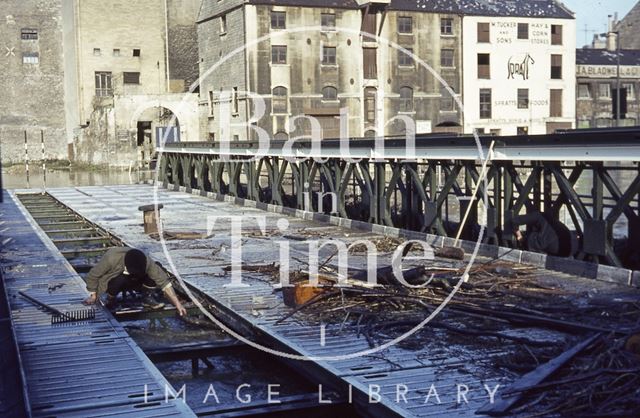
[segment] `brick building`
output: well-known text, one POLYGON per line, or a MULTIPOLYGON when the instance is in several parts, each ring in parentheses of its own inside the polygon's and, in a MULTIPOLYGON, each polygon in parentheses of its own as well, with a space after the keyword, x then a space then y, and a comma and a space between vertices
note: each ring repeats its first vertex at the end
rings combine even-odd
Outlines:
MULTIPOLYGON (((577 64, 576 71, 577 86, 576 103, 577 128, 603 128, 616 126, 616 119, 613 112, 615 91, 618 83, 617 70, 618 59, 614 41, 609 49, 583 48, 577 50, 576 59, 577 64)), ((626 112, 620 115, 620 121, 619 126, 630 126, 637 125, 640 114, 640 103, 637 90, 640 86, 640 50, 630 50, 622 49, 620 53, 620 88, 625 91, 621 96, 621 109, 626 112)))

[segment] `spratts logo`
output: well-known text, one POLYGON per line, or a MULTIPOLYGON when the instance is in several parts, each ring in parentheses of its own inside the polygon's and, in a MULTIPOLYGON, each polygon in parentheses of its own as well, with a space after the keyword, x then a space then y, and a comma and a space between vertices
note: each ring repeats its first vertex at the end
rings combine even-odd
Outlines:
POLYGON ((514 79, 518 76, 521 76, 523 80, 529 80, 529 66, 535 64, 535 60, 527 53, 523 60, 520 62, 513 62, 518 59, 513 56, 509 59, 508 64, 508 79, 514 79))

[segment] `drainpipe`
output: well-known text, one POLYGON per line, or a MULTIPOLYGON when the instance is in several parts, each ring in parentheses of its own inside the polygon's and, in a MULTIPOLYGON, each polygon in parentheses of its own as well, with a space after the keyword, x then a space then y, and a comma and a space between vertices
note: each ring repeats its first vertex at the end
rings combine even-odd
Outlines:
POLYGON ((247 135, 246 141, 251 141, 251 130, 249 120, 250 116, 249 103, 249 98, 248 93, 250 89, 250 78, 249 57, 249 51, 247 47, 246 48, 247 42, 247 8, 246 4, 243 8, 242 16, 243 18, 243 44, 245 45, 244 52, 245 60, 244 58, 245 72, 245 93, 245 119, 247 135))
POLYGON ((170 91, 170 75, 169 56, 168 21, 168 3, 167 5, 168 0, 164 0, 164 4, 165 36, 165 41, 166 73, 166 90, 168 94, 170 91))

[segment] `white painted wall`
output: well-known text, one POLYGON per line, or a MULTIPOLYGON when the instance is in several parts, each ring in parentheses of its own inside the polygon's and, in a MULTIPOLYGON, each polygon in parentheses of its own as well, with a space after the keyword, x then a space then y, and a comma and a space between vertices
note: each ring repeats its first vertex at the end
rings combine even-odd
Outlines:
POLYGON ((463 21, 463 82, 464 128, 465 133, 471 133, 475 129, 485 129, 487 133, 492 129, 499 129, 501 135, 515 135, 519 126, 527 126, 530 134, 545 134, 547 130, 547 122, 575 122, 575 63, 576 33, 575 20, 567 19, 464 16, 463 21), (492 119, 480 119, 479 104, 479 92, 481 88, 492 88, 492 119), (550 89, 563 89, 563 113, 561 118, 550 118, 550 89), (477 53, 489 53, 491 57, 491 79, 477 79, 477 53), (528 64, 529 76, 526 80, 518 74, 509 79, 509 62, 523 62, 527 54, 534 60, 528 64), (562 54, 563 71, 561 80, 551 79, 551 54, 562 54), (479 22, 487 22, 491 24, 490 43, 477 43, 477 26, 479 22), (529 88, 530 109, 517 109, 517 92, 519 88, 529 88), (563 45, 551 45, 551 24, 563 25, 563 45), (517 37, 518 23, 529 23, 529 39, 520 41, 517 37))

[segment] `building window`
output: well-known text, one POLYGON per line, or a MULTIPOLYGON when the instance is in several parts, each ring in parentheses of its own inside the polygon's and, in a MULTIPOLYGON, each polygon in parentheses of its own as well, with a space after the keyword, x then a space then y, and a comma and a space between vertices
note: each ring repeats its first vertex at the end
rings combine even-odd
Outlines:
POLYGON ((96 96, 101 97, 107 97, 113 95, 112 82, 112 72, 95 72, 95 92, 96 96))
POLYGON ((604 99, 610 99, 611 97, 611 87, 609 83, 600 83, 599 86, 599 98, 604 99))
POLYGON ((322 89, 322 94, 323 98, 322 99, 326 101, 335 101, 338 99, 337 94, 337 90, 335 87, 331 86, 327 86, 322 89))
POLYGON ((448 68, 453 68, 454 66, 454 50, 452 49, 442 49, 441 52, 441 67, 448 68))
POLYGON ((121 55, 121 51, 120 49, 114 48, 113 51, 113 56, 116 56, 117 57, 121 55))
POLYGON ((323 45, 322 54, 322 64, 325 65, 336 65, 336 47, 324 47, 323 45))
POLYGON ((37 40, 38 38, 38 32, 36 29, 24 28, 25 29, 21 29, 21 39, 24 40, 37 40))
POLYGON ((208 91, 208 98, 209 112, 209 116, 213 117, 215 115, 214 110, 214 92, 212 91, 208 91))
POLYGON ((274 29, 285 29, 286 27, 286 14, 287 13, 283 12, 272 11, 271 14, 271 28, 274 29))
POLYGON ((289 135, 286 132, 282 131, 277 131, 274 136, 274 140, 279 141, 286 141, 289 139, 289 135))
POLYGON ((280 87, 275 87, 272 91, 272 114, 284 114, 288 113, 288 91, 286 87, 278 86, 280 87))
POLYGON ((490 43, 490 23, 480 22, 479 22, 477 26, 477 42, 480 43, 490 43))
POLYGON ((238 91, 238 87, 233 87, 232 94, 232 114, 235 115, 239 114, 239 102, 238 91))
POLYGON ((586 99, 591 98, 590 85, 585 83, 581 83, 579 84, 578 85, 578 98, 586 99))
POLYGON ((607 128, 612 127, 612 124, 613 120, 609 118, 597 118, 596 121, 596 127, 599 128, 607 128))
POLYGON ((141 55, 141 49, 133 49, 133 57, 140 57, 141 55))
POLYGON ((398 17, 398 32, 402 34, 411 34, 413 31, 413 18, 411 17, 402 16, 398 17))
POLYGON ((375 123, 376 117, 376 89, 368 86, 365 90, 365 120, 370 123, 375 123))
POLYGON ((96 56, 101 56, 101 49, 99 48, 94 48, 93 51, 93 55, 96 56))
POLYGON ((551 54, 551 79, 562 79, 562 55, 557 54, 553 54, 552 56, 551 54))
POLYGON ((518 89, 517 93, 517 97, 518 109, 528 109, 529 107, 529 89, 518 89))
POLYGON ((453 111, 454 109, 454 99, 450 92, 449 91, 445 86, 441 86, 440 89, 441 96, 440 103, 440 111, 453 111))
POLYGON ((480 101, 479 99, 480 107, 480 119, 491 119, 492 115, 492 94, 491 89, 480 89, 480 101))
POLYGON ((477 71, 479 79, 490 79, 490 54, 481 53, 477 55, 477 71))
POLYGON ((39 64, 39 53, 35 52, 26 52, 28 53, 23 53, 23 64, 39 64))
POLYGON ((528 135, 528 126, 520 126, 518 127, 517 128, 517 134, 518 136, 523 135, 528 135))
POLYGON ((587 119, 582 119, 584 120, 579 120, 577 126, 578 129, 586 129, 591 128, 591 121, 587 119))
POLYGON ((377 79, 377 52, 376 48, 363 48, 364 77, 366 79, 377 79))
POLYGON ((402 112, 412 112, 414 108, 413 95, 413 88, 405 86, 400 88, 400 106, 399 110, 402 112))
POLYGON ((123 72, 123 83, 126 84, 140 84, 140 72, 123 72))
POLYGON ((551 44, 554 45, 562 45, 563 43, 563 29, 562 25, 551 25, 551 44))
POLYGON ((451 18, 441 18, 441 35, 453 35, 453 19, 451 18))
POLYGON ((518 23, 518 29, 517 38, 522 40, 526 40, 529 39, 529 27, 528 23, 518 23))
POLYGON ((630 100, 635 100, 635 93, 634 84, 626 83, 622 85, 623 90, 624 89, 626 89, 627 93, 627 99, 630 100))
POLYGON ((227 33, 227 19, 226 15, 221 15, 220 18, 220 35, 223 35, 227 33))
POLYGON ((321 16, 321 26, 323 30, 335 30, 336 22, 336 15, 332 13, 322 13, 321 16))
POLYGON ((563 91, 560 89, 550 89, 550 117, 562 117, 562 107, 563 91))
MULTIPOLYGON (((377 32, 377 16, 374 8, 368 8, 363 11, 362 33, 366 34, 375 35, 377 32)), ((366 36, 366 40, 372 41, 371 36, 366 36)))
POLYGON ((287 46, 272 46, 272 64, 286 64, 287 60, 287 46))
POLYGON ((414 66, 414 63, 413 58, 411 54, 413 54, 413 49, 411 48, 404 48, 408 51, 407 52, 401 51, 403 50, 398 50, 398 62, 400 66, 414 66))

